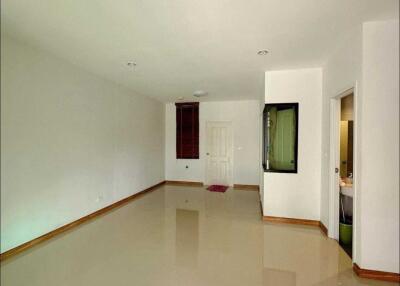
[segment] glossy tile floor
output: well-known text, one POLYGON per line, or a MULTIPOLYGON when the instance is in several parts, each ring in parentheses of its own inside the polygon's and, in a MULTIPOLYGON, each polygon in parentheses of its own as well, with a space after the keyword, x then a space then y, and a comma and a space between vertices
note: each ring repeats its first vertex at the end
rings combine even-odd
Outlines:
POLYGON ((298 285, 397 285, 390 283, 359 279, 353 274, 351 260, 335 241, 328 239, 317 228, 263 223, 261 220, 258 193, 254 191, 234 190, 230 189, 225 193, 212 193, 202 188, 174 186, 164 186, 111 212, 32 249, 18 256, 5 261, 1 266, 1 286, 13 286, 114 285, 171 285, 198 286, 227 285, 234 286, 271 285, 275 286, 298 285))

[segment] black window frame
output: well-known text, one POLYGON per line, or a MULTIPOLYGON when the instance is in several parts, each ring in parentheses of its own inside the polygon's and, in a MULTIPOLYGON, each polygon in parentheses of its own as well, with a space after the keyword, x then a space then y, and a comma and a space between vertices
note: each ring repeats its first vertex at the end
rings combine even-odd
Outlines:
POLYGON ((263 112, 263 148, 262 152, 263 158, 262 164, 264 172, 279 173, 298 173, 298 141, 299 119, 299 103, 295 102, 291 103, 269 103, 265 104, 263 112), (285 170, 267 169, 268 151, 268 121, 267 123, 268 117, 267 113, 270 107, 276 107, 279 111, 279 109, 283 109, 294 108, 296 121, 295 132, 294 159, 294 170, 285 170))

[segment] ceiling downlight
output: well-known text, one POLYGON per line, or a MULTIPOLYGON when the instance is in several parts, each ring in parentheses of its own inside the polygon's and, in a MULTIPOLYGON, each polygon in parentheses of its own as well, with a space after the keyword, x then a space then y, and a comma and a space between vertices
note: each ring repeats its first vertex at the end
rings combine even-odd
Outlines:
POLYGON ((209 95, 208 94, 208 92, 202 90, 198 90, 194 92, 193 95, 195 97, 199 97, 197 98, 202 97, 209 95))
POLYGON ((263 56, 267 55, 269 52, 268 50, 261 50, 257 52, 258 55, 263 56))

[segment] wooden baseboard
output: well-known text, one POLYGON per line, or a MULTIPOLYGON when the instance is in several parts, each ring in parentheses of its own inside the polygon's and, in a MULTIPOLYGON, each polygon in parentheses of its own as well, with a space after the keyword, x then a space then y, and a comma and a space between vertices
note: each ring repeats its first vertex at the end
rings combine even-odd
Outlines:
POLYGON ((328 236, 328 230, 324 224, 320 221, 319 224, 319 226, 322 232, 327 236, 328 236))
POLYGON ((171 185, 188 186, 201 187, 205 185, 201 182, 185 181, 173 181, 169 180, 164 182, 166 183, 164 184, 171 185))
POLYGON ((324 224, 320 221, 314 220, 303 219, 287 218, 283 217, 267 216, 263 216, 263 221, 277 223, 294 224, 299 225, 303 225, 314 226, 319 227, 322 232, 327 236, 328 235, 328 231, 324 224))
POLYGON ((233 187, 234 189, 243 190, 255 191, 259 191, 259 187, 258 185, 254 185, 238 184, 234 184, 233 187))
POLYGON ((318 227, 320 226, 320 222, 316 220, 301 219, 289 218, 282 217, 268 216, 263 216, 263 221, 269 222, 280 223, 292 224, 301 225, 317 226, 318 227))
MULTIPOLYGON (((359 267, 355 262, 352 267, 354 271, 359 277, 364 278, 379 280, 389 281, 394 282, 400 282, 400 273, 395 273, 380 271, 363 269, 359 267)), ((281 223, 301 225, 306 225, 319 227, 324 234, 327 235, 328 231, 325 225, 321 221, 301 219, 286 218, 282 217, 267 216, 263 216, 263 221, 271 222, 276 223, 281 223)))
POLYGON ((398 273, 380 271, 363 269, 359 267, 355 262, 353 265, 353 269, 354 271, 359 277, 364 278, 387 281, 396 282, 400 282, 400 274, 398 273))
POLYGON ((0 254, 0 261, 3 261, 18 254, 31 248, 56 236, 63 233, 88 221, 92 219, 100 216, 111 210, 121 206, 133 200, 138 198, 146 193, 150 192, 154 190, 165 183, 164 181, 157 184, 139 192, 121 200, 114 203, 95 212, 90 214, 70 223, 56 229, 39 237, 25 243, 0 254))

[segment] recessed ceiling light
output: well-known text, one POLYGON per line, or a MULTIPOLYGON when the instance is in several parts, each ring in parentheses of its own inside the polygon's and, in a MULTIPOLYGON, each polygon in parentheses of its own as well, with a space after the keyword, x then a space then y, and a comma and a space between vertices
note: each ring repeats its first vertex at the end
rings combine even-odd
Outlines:
POLYGON ((257 52, 257 54, 263 56, 268 54, 269 53, 268 50, 261 50, 257 52))
POLYGON ((127 62, 127 66, 132 67, 132 68, 136 66, 137 64, 134 62, 127 62))
POLYGON ((198 90, 194 92, 193 95, 193 96, 198 97, 202 97, 208 95, 208 92, 202 90, 198 90))

